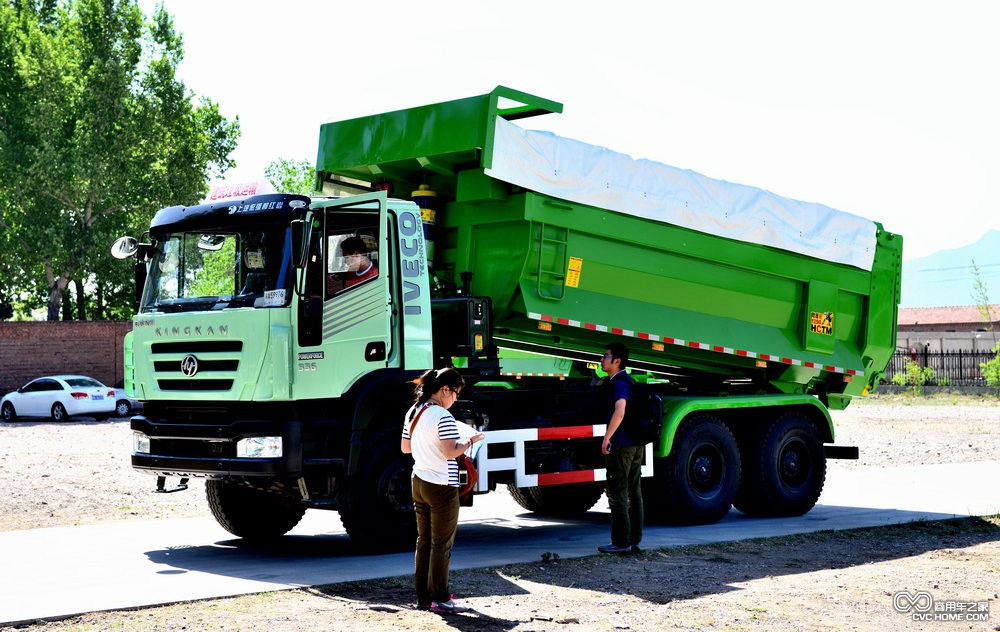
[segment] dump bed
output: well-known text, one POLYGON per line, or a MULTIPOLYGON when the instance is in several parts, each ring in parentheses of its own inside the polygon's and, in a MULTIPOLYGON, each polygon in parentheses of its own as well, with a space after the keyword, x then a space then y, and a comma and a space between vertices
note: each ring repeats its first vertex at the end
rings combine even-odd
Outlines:
POLYGON ((784 198, 756 188, 726 182, 542 132, 526 131, 511 120, 562 110, 561 104, 501 87, 486 95, 322 125, 317 167, 325 184, 344 179, 360 180, 406 199, 421 186, 435 194, 438 210, 431 237, 436 243, 434 274, 447 285, 460 286, 462 273, 471 273, 471 294, 492 298, 495 339, 500 346, 590 360, 616 337, 630 346, 634 365, 662 372, 683 383, 818 394, 837 408, 875 383, 893 353, 900 282, 902 239, 869 220, 820 205, 784 198))

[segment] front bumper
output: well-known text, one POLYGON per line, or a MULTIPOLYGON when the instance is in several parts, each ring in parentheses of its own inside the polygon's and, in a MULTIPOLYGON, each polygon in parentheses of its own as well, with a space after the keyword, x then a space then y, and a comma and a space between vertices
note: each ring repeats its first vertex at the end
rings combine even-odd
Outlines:
POLYGON ((303 475, 301 425, 299 421, 237 420, 221 423, 179 423, 155 421, 140 415, 132 418, 131 427, 134 432, 142 433, 149 438, 150 453, 132 452, 131 463, 135 469, 159 475, 217 477, 225 476, 298 477, 303 475), (268 458, 240 458, 236 456, 236 444, 241 439, 254 436, 282 436, 283 452, 282 457, 268 458))

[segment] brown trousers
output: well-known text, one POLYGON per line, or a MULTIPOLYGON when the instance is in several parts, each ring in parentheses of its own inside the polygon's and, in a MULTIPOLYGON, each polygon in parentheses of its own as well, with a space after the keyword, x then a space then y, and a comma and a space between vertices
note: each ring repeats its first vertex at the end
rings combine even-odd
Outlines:
POLYGON ((415 582, 418 604, 429 605, 431 601, 447 602, 450 598, 448 582, 451 552, 455 540, 460 506, 458 488, 430 483, 414 475, 411 481, 417 528, 417 536, 415 556, 415 582))

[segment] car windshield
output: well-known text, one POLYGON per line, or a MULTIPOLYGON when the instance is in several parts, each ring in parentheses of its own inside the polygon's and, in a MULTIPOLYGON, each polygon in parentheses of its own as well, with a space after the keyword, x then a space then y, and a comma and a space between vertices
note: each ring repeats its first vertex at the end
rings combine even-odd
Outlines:
POLYGON ((250 308, 280 307, 289 304, 292 275, 290 248, 290 233, 287 227, 255 227, 251 229, 204 232, 181 232, 158 236, 143 296, 142 312, 168 312, 245 307, 250 308))
POLYGON ((104 385, 94 379, 86 378, 69 378, 64 380, 69 387, 80 388, 104 388, 104 385))

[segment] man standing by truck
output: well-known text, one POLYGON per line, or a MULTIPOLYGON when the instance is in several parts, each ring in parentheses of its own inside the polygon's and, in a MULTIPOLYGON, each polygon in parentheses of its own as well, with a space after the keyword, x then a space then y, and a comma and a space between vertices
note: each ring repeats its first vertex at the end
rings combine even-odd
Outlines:
POLYGON ((629 355, 628 349, 620 342, 607 345, 601 360, 601 367, 608 375, 605 386, 608 390, 610 402, 610 416, 602 443, 602 451, 606 458, 606 492, 611 512, 611 544, 598 547, 599 552, 618 554, 638 552, 643 530, 643 508, 641 490, 641 469, 644 446, 629 434, 628 428, 624 427, 627 408, 632 394, 633 379, 625 370, 629 355))

